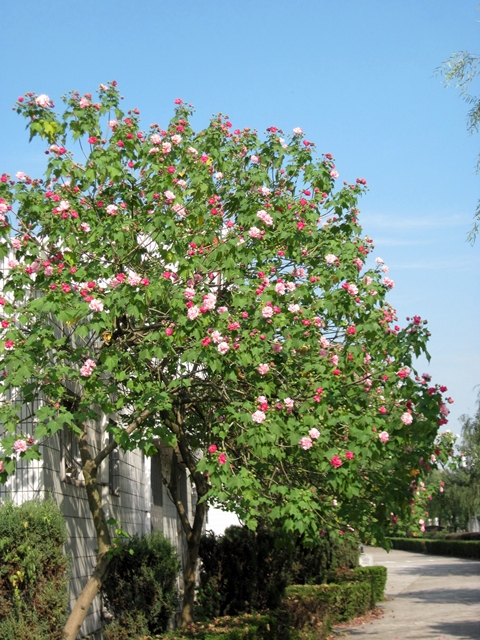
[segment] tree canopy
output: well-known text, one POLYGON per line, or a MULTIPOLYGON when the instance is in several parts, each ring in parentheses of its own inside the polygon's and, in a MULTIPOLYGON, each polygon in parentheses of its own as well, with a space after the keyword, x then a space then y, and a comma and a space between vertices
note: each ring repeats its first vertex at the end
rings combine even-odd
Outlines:
MULTIPOLYGON (((6 401, 1 404, 2 442, 1 481, 14 472, 17 459, 39 457, 39 444, 66 425, 79 437, 88 491, 95 492, 97 468, 114 447, 138 448, 151 456, 159 440, 172 446, 189 470, 202 504, 208 499, 235 510, 252 529, 260 519, 282 522, 285 528, 315 537, 321 529, 356 529, 381 542, 392 515, 407 511, 414 487, 435 458, 448 458, 449 441, 435 441, 438 425, 447 422, 446 389, 415 373, 413 358, 425 352, 429 333, 425 321, 415 315, 402 327, 386 297, 394 284, 382 259, 372 260, 373 241, 362 233, 357 203, 367 186, 363 177, 337 187, 339 174, 330 153, 316 158, 316 148, 299 127, 287 135, 273 125, 263 138, 250 128, 235 129, 224 115, 217 116, 198 134, 191 127, 192 107, 178 99, 171 122, 141 129, 138 109, 122 112, 116 82, 100 86, 98 100, 73 92, 64 98, 65 111, 58 116, 48 95, 20 97, 15 108, 26 120, 30 134, 48 142, 46 175, 39 180, 19 172, 14 180, 4 174, 0 180, 1 252, 6 264, 0 300, 3 315, 0 357, 6 401), (89 446, 88 426, 102 413, 117 419, 107 425, 113 441, 94 457, 89 446), (19 411, 19 402, 32 406, 33 416, 19 411), (28 432, 26 417, 35 419, 35 433, 28 432)), ((168 484, 189 540, 197 529, 188 522, 172 476, 168 484)), ((111 545, 103 523, 105 544, 103 554, 111 545)))

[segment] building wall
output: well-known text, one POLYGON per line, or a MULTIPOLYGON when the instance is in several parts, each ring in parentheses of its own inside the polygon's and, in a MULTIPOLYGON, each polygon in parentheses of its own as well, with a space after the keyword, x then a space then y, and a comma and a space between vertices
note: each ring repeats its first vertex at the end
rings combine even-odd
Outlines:
MULTIPOLYGON (((54 497, 65 518, 68 535, 68 541, 65 551, 71 555, 72 573, 70 584, 70 606, 72 607, 91 574, 96 563, 96 536, 84 486, 69 483, 64 479, 65 457, 62 453, 63 440, 60 431, 41 447, 42 459, 27 464, 20 461, 15 475, 10 478, 5 486, 0 488, 0 499, 11 499, 17 504, 30 499, 43 499, 50 495, 54 497)), ((118 495, 112 495, 111 470, 108 458, 103 463, 98 477, 101 485, 102 498, 107 519, 115 518, 122 529, 131 535, 149 533, 154 528, 159 528, 172 541, 183 563, 185 557, 185 537, 182 531, 175 507, 169 498, 165 486, 161 485, 163 506, 156 512, 157 520, 152 517, 151 460, 138 451, 126 452, 119 451, 116 482, 119 486, 118 495)), ((93 633, 101 628, 102 617, 100 596, 96 597, 82 626, 79 637, 93 633)), ((91 424, 92 438, 92 448, 97 452, 102 441, 103 423, 91 424)), ((187 489, 188 511, 191 517, 191 501, 189 485, 185 477, 185 485, 187 489)), ((180 575, 178 587, 182 588, 182 580, 180 575)))

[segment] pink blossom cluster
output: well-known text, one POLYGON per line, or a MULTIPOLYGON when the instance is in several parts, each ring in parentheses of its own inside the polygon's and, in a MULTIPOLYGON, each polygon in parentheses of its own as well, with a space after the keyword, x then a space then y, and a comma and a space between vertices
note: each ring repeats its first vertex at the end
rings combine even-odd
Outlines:
POLYGON ((97 365, 96 364, 93 360, 89 359, 87 359, 84 364, 81 368, 80 371, 80 375, 83 377, 90 377, 92 374, 97 365))
POLYGON ((19 439, 15 441, 13 445, 13 449, 18 453, 22 453, 26 451, 27 451, 28 445, 26 441, 22 439, 19 439))
POLYGON ((268 226, 272 226, 273 224, 273 219, 270 214, 269 214, 264 210, 259 210, 257 213, 257 217, 268 226))

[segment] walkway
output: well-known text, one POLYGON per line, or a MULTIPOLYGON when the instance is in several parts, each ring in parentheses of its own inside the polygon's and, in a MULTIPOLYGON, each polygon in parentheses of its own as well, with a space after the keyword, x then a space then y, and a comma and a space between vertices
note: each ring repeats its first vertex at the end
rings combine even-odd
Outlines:
POLYGON ((366 547, 361 559, 363 565, 382 565, 388 567, 388 578, 386 592, 387 601, 380 605, 385 612, 383 616, 362 626, 349 629, 346 636, 351 640, 480 640, 480 561, 428 555, 393 550, 388 554, 380 549, 366 547))

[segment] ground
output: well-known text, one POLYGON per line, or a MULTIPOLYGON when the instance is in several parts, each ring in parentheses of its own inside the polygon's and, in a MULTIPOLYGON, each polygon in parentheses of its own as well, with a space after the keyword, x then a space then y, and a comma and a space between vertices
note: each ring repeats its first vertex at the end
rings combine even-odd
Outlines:
POLYGON ((363 620, 359 620, 359 625, 347 629, 336 627, 336 635, 354 640, 480 640, 480 561, 438 556, 433 556, 393 550, 389 553, 379 549, 367 547, 360 560, 363 565, 382 565, 388 567, 388 577, 386 591, 386 601, 379 605, 384 613, 380 617, 376 614, 363 620))

